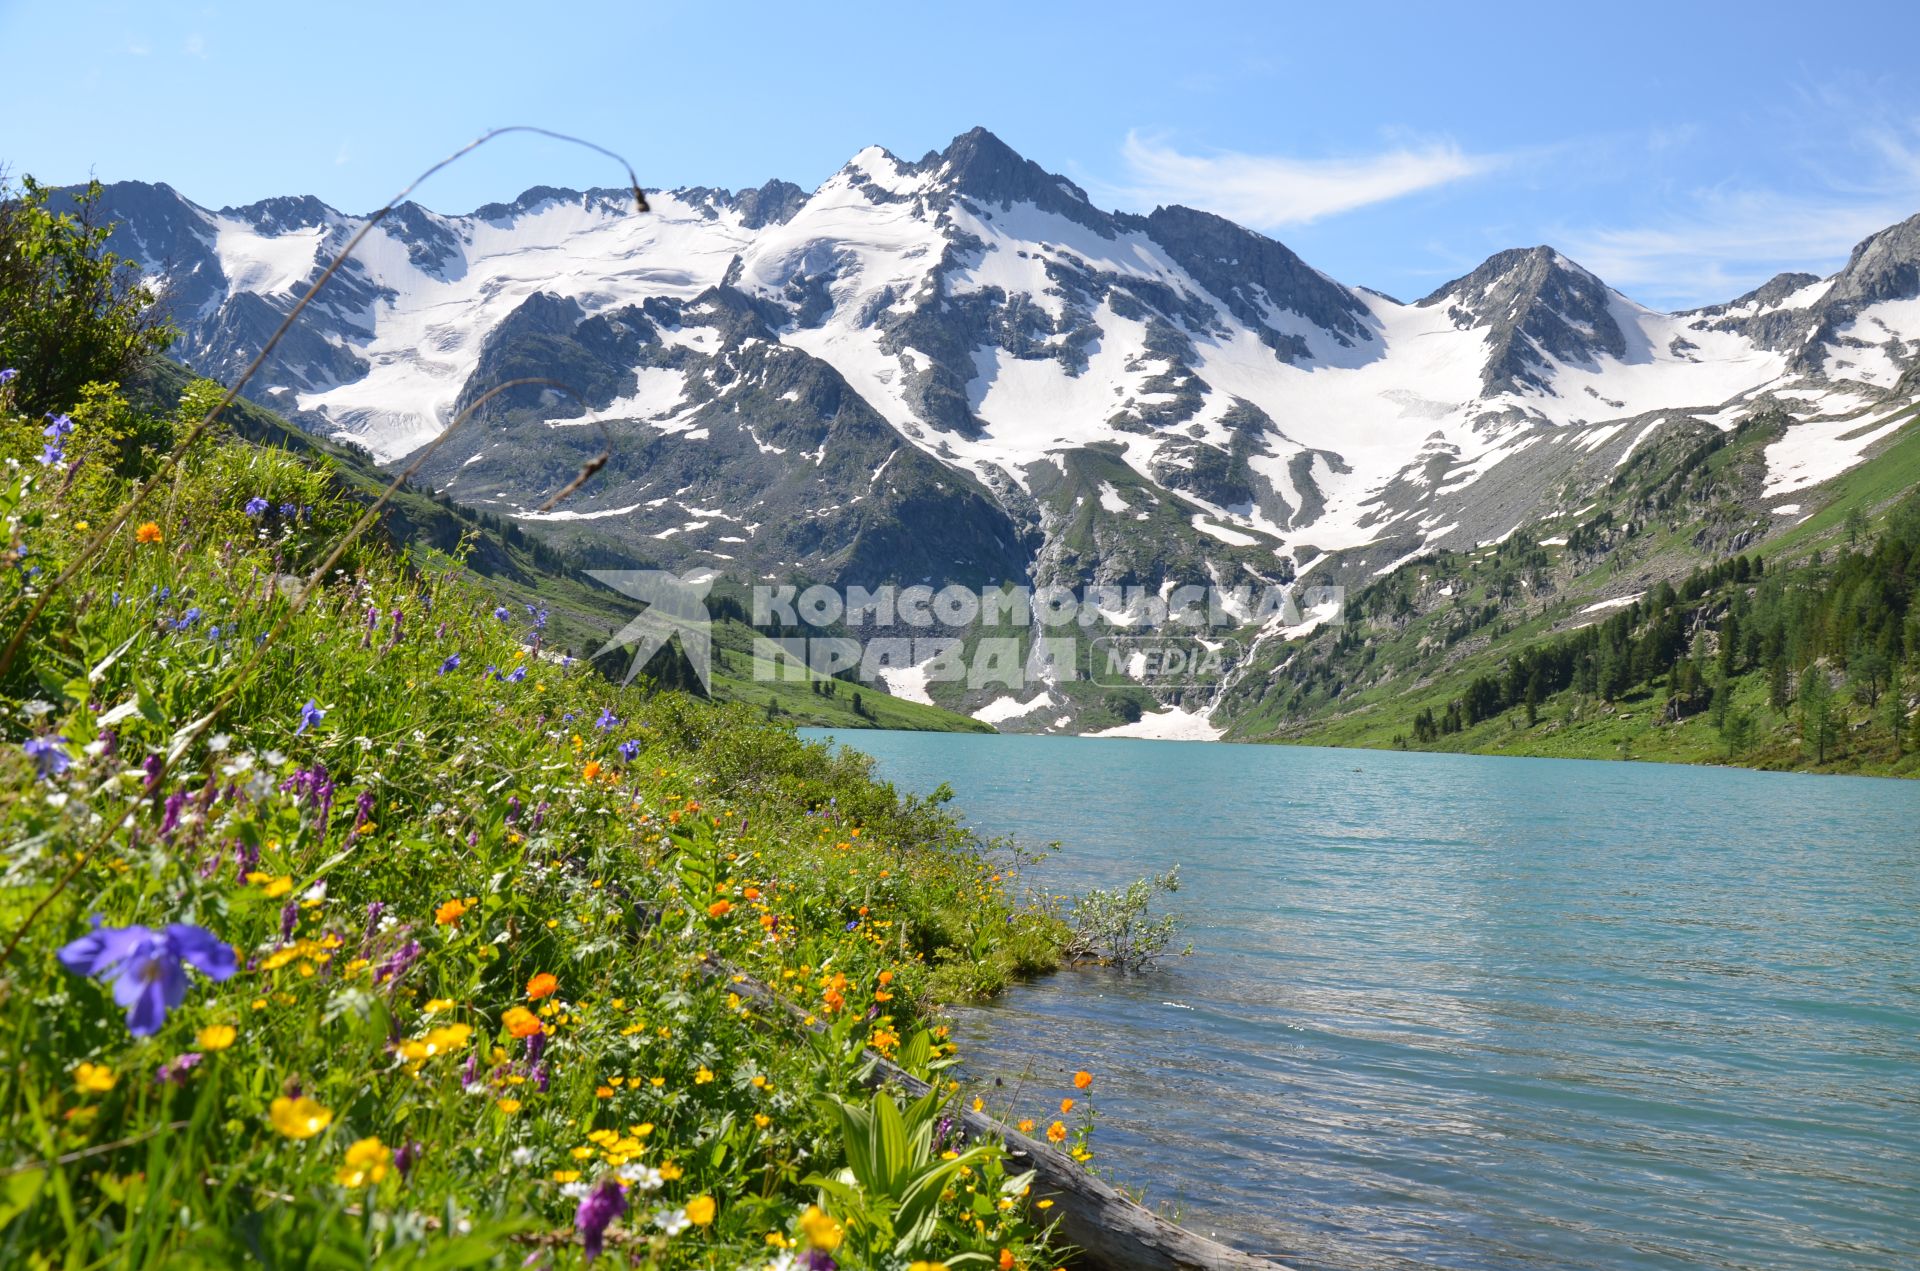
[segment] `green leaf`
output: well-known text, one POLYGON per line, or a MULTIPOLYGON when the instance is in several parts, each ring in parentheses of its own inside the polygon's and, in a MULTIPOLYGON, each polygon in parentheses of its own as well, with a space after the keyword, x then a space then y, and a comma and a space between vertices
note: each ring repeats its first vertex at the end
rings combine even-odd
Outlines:
POLYGON ((14 1218, 31 1206, 38 1197, 46 1181, 46 1171, 42 1168, 31 1168, 7 1175, 0 1185, 0 1229, 4 1229, 14 1218))
POLYGON ((886 1194, 893 1195, 915 1164, 909 1136, 899 1108, 888 1095, 877 1094, 873 1103, 874 1151, 876 1161, 876 1173, 883 1183, 886 1194))

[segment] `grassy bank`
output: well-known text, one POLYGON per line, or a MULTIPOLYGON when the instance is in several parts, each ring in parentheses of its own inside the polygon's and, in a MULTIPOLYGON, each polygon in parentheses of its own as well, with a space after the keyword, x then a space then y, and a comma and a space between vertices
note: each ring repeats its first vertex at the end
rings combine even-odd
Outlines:
MULTIPOLYGON (((64 263, 27 279, 39 304, 0 294, 0 641, 0 1109, 0 1266, 578 1266, 613 1248, 625 1264, 671 1267, 1053 1266, 1047 1215, 995 1143, 949 1143, 939 1121, 952 1084, 905 1106, 862 1080, 869 1048, 940 1084, 954 1058, 935 1004, 985 994, 1058 958, 1060 927, 1008 898, 1014 870, 934 805, 876 783, 863 759, 801 742, 758 710, 619 688, 558 649, 544 605, 502 602, 494 587, 534 549, 475 562, 476 536, 461 530, 449 551, 384 537, 359 474, 322 447, 198 426, 220 389, 202 382, 158 398, 99 382, 56 391, 46 368, 93 358, 100 379, 121 378, 165 338, 121 339, 146 302, 78 226, 33 213, 32 201, 8 205, 8 260, 64 263), (825 1029, 817 1035, 758 1009, 718 960, 771 987, 825 1029)), ((416 496, 385 517, 386 530, 439 522, 416 496)))
MULTIPOLYGON (((580 1260, 591 1197, 624 1208, 609 1237, 658 1266, 732 1266, 777 1257, 848 1156, 831 1096, 871 1103, 854 1080, 863 1044, 934 1073, 949 1049, 929 1007, 1052 964, 1056 929, 1008 903, 1005 870, 943 812, 872 781, 862 760, 801 742, 752 711, 621 690, 547 648, 529 616, 493 604, 441 556, 420 573, 374 543, 354 548, 310 591, 299 582, 359 512, 312 462, 235 439, 206 445, 46 608, 3 684, 0 837, 8 846, 0 929, 17 941, 4 962, 5 1201, 0 1202, 0 1259, 11 1265, 228 1265, 240 1261, 510 1265, 537 1249, 562 1266, 580 1260), (730 959, 835 1025, 826 1042, 807 1044, 698 968, 708 953, 730 959)), ((32 421, 11 419, 1 504, 17 561, 6 582, 8 629, 123 497, 101 398, 74 421, 59 463, 36 462, 32 421)), ((893 1231, 884 1194, 829 1201, 843 1263, 1043 1257, 1044 1240, 990 1151, 941 1179, 925 1230, 893 1231)))

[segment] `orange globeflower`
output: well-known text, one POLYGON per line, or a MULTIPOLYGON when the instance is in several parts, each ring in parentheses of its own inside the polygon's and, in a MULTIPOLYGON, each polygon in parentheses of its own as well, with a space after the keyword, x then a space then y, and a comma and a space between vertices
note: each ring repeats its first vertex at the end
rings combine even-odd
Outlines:
POLYGON ((524 1007, 516 1006, 507 1009, 502 1018, 502 1022, 512 1036, 516 1038, 525 1038, 542 1033, 544 1028, 540 1020, 524 1007))
POLYGON ((1075 1104, 1075 1100, 1069 1097, 1061 1099, 1060 1106, 1060 1110, 1063 1115, 1070 1113, 1075 1104))
POLYGON ((708 907, 707 912, 711 917, 718 918, 726 916, 733 907, 730 901, 723 899, 715 902, 708 907))
POLYGON ((590 761, 583 767, 582 774, 585 779, 592 780, 596 778, 601 772, 601 764, 597 761, 590 761))
POLYGON ((1075 1088, 1083 1091, 1089 1088, 1092 1083, 1093 1078, 1090 1072, 1082 1070, 1075 1073, 1073 1079, 1073 1084, 1075 1088))
POLYGON ((538 973, 529 980, 527 988, 527 996, 529 1000, 536 1000, 551 995, 557 990, 558 984, 557 977, 550 973, 538 973))
POLYGON ((136 541, 141 544, 150 544, 162 542, 163 534, 157 523, 149 521, 141 524, 136 531, 136 541))
POLYGON ((1056 1144, 1064 1142, 1068 1136, 1066 1128, 1061 1122, 1056 1120, 1047 1129, 1046 1136, 1049 1141, 1056 1144))
POLYGON ((435 920, 437 925, 455 925, 459 920, 472 906, 471 901, 454 898, 440 905, 435 913, 435 920))

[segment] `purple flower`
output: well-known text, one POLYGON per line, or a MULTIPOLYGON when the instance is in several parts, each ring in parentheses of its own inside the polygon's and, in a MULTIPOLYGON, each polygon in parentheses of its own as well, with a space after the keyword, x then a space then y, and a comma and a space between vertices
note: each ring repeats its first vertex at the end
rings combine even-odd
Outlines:
POLYGON ((201 1053, 189 1051, 181 1054, 163 1064, 156 1070, 155 1079, 157 1083, 183 1084, 191 1070, 201 1062, 203 1057, 201 1053))
POLYGON ((310 800, 315 809, 315 824, 324 838, 329 821, 335 786, 328 773, 324 763, 315 763, 311 769, 298 769, 280 784, 280 791, 293 793, 297 800, 310 800))
POLYGON ((527 672, 527 668, 523 665, 516 668, 505 677, 505 682, 512 683, 517 683, 521 682, 525 679, 527 672))
POLYGON ((279 512, 281 516, 291 519, 297 515, 298 509, 293 503, 282 503, 279 507, 279 512))
POLYGON ((635 759, 641 748, 641 742, 636 739, 630 739, 619 744, 617 750, 624 760, 630 763, 635 759))
POLYGON ((16 378, 19 373, 17 369, 11 368, 0 369, 0 386, 9 383, 16 378))
POLYGON ((298 924, 299 909, 296 903, 289 901, 282 908, 280 926, 280 942, 284 944, 289 943, 298 924))
POLYGON ((257 519, 264 516, 269 511, 270 505, 266 499, 256 495, 246 502, 243 510, 247 516, 257 519))
POLYGON ((620 722, 618 718, 610 708, 604 708, 596 721, 596 728, 602 731, 609 731, 617 726, 620 722))
POLYGON ((321 710, 313 699, 309 699, 305 706, 301 708, 299 716, 299 723, 296 729, 296 735, 302 734, 310 727, 319 725, 325 717, 325 711, 321 710))
POLYGON ((147 1036, 157 1031, 170 1011, 184 999, 189 983, 183 967, 191 965, 215 981, 224 981, 234 973, 238 962, 234 950, 203 928, 189 924, 170 924, 161 932, 138 924, 117 928, 102 927, 96 915, 94 930, 62 948, 56 956, 68 970, 112 985, 115 1002, 127 1009, 126 1022, 134 1036, 147 1036))
POLYGON ((373 979, 376 984, 398 980, 419 959, 423 952, 422 946, 416 941, 409 940, 384 959, 376 966, 373 979))
POLYGON ((50 417, 51 422, 43 429, 43 436, 49 440, 40 459, 43 464, 50 466, 59 462, 64 458, 63 442, 65 437, 74 429, 70 416, 64 414, 50 417))
POLYGON ((394 1165, 399 1174, 404 1178, 419 1160, 424 1150, 421 1144, 415 1141, 409 1140, 399 1148, 395 1155, 394 1165))
POLYGON ((178 826, 187 797, 185 790, 180 790, 168 796, 164 802, 162 821, 158 832, 163 837, 170 837, 178 826))
POLYGON ((370 823, 375 806, 375 800, 371 791, 361 791, 356 800, 356 815, 353 830, 356 834, 360 832, 370 823))
POLYGON ((837 1271, 837 1263, 828 1251, 815 1248, 810 1248, 801 1252, 795 1259, 794 1266, 801 1271, 837 1271))
POLYGON ((497 621, 504 622, 508 620, 510 616, 510 611, 504 606, 497 606, 493 612, 493 616, 497 621))
POLYGON ((544 608, 537 608, 531 604, 526 604, 526 609, 532 620, 532 626, 535 631, 544 630, 548 617, 548 610, 544 608))
POLYGON ((23 744, 23 752, 35 761, 37 778, 41 780, 51 780, 63 774, 73 764, 72 756, 64 749, 69 740, 62 735, 47 735, 31 739, 23 744))
POLYGON ((439 675, 445 675, 458 668, 461 664, 461 655, 455 652, 443 662, 439 669, 439 675))
POLYGON ((581 1201, 576 1214, 575 1225, 581 1236, 586 1259, 590 1263, 604 1250, 604 1232, 612 1222, 626 1212, 627 1206, 624 1186, 609 1178, 599 1184, 581 1201))

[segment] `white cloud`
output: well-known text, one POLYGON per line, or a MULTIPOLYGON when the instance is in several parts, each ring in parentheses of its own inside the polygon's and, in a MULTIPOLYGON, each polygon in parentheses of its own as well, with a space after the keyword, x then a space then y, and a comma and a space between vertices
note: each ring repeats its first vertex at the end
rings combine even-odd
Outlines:
POLYGON ((1192 154, 1130 130, 1122 150, 1130 180, 1101 191, 1121 204, 1143 207, 1176 203, 1208 210, 1262 231, 1303 224, 1372 204, 1388 201, 1484 173, 1504 161, 1497 156, 1467 154, 1449 142, 1355 157, 1319 159, 1223 152, 1192 154))
POLYGON ((1920 211, 1920 125, 1865 127, 1830 147, 1798 191, 1720 186, 1690 192, 1667 214, 1638 225, 1566 229, 1554 236, 1568 253, 1611 284, 1648 301, 1686 307, 1726 301, 1782 271, 1833 272, 1859 241, 1920 211), (1844 174, 1834 168, 1836 163, 1852 169, 1844 174))
POLYGON ((1749 191, 1715 192, 1699 197, 1695 209, 1652 226, 1575 231, 1563 237, 1567 252, 1610 284, 1627 291, 1641 289, 1651 298, 1683 306, 1722 302, 1785 270, 1830 273, 1860 240, 1914 213, 1916 201, 1865 204, 1749 191))

